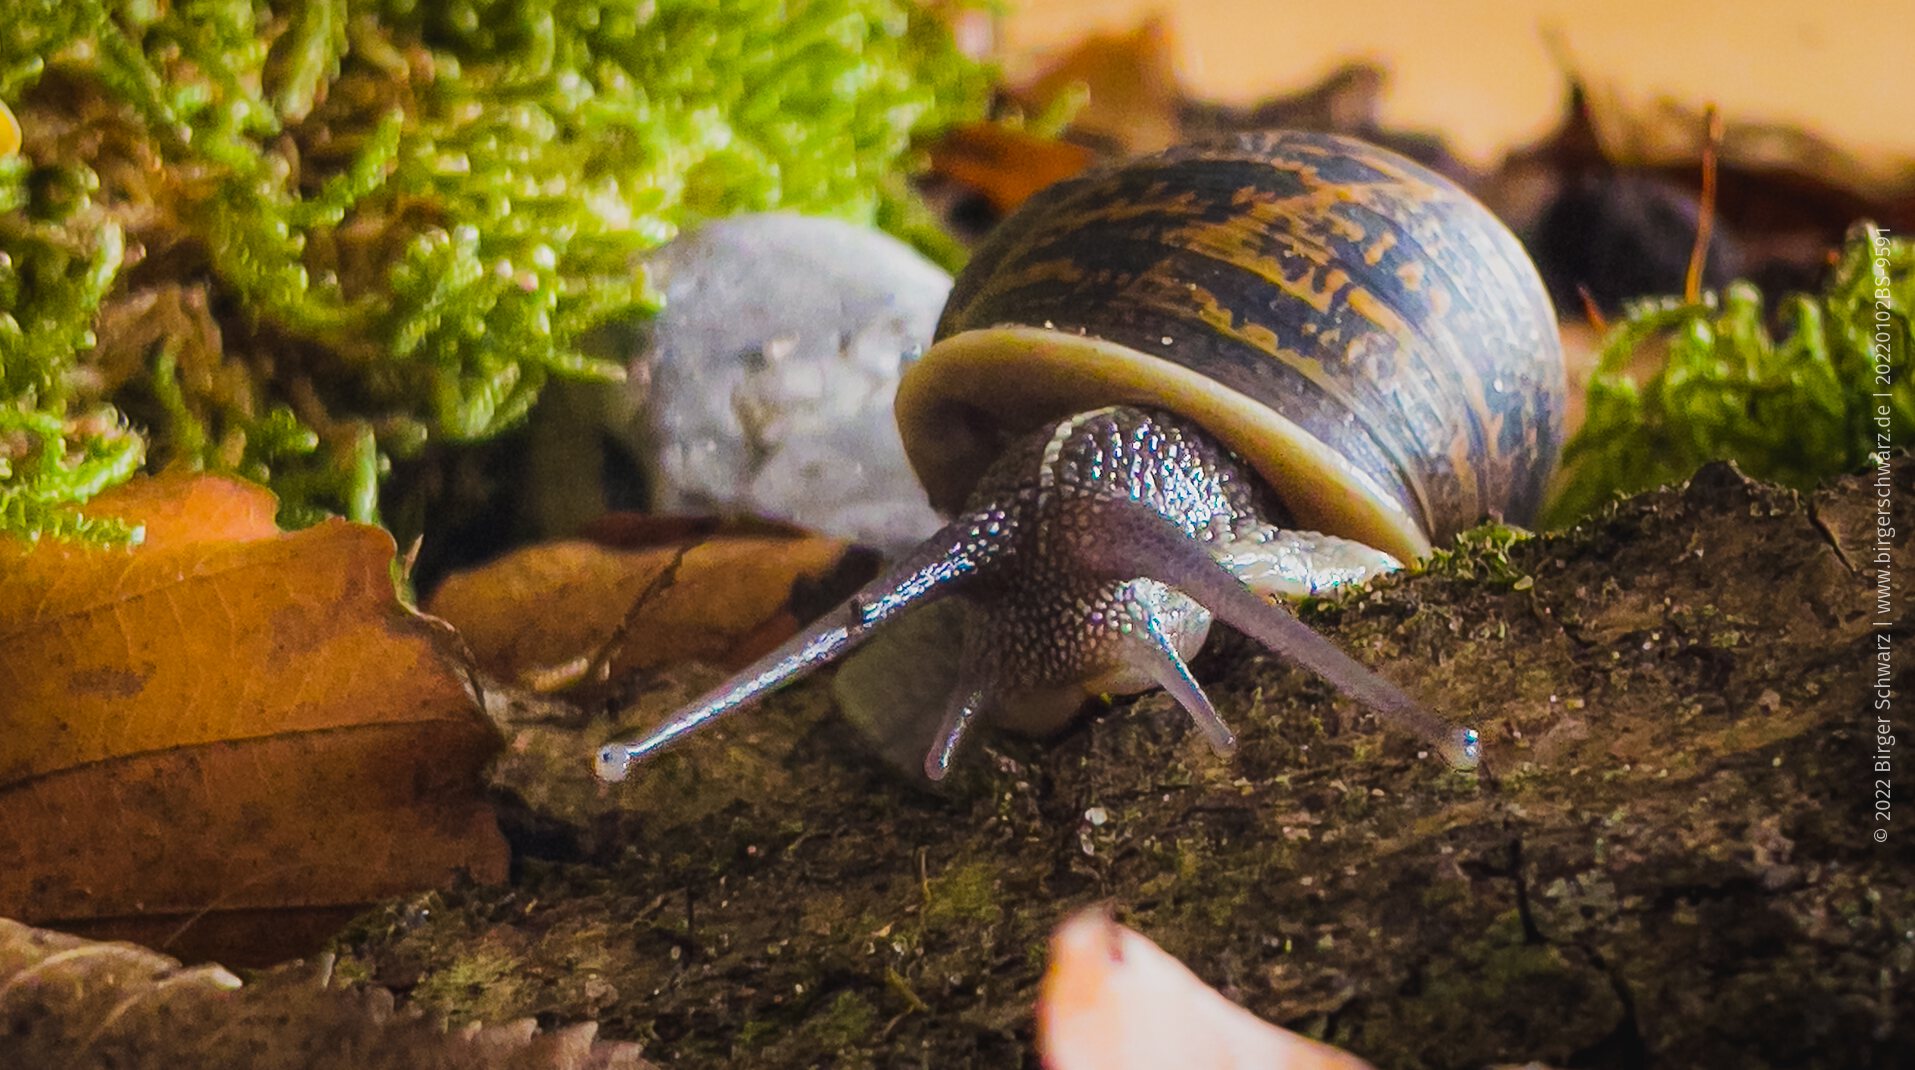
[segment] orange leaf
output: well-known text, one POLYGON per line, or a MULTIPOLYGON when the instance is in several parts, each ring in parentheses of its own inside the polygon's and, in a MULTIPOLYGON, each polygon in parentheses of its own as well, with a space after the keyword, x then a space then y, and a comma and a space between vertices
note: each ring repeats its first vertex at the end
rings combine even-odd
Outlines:
POLYGON ((930 147, 932 170, 981 193, 999 213, 1009 213, 1041 189, 1082 172, 1096 160, 1092 150, 1073 143, 1044 138, 996 123, 981 122, 957 126, 930 147))
POLYGON ((492 881, 504 875, 505 844, 480 793, 480 772, 500 740, 480 714, 441 627, 398 604, 390 576, 393 540, 378 528, 334 520, 297 533, 277 530, 272 495, 252 485, 214 477, 171 476, 137 481, 90 502, 89 512, 145 525, 145 541, 130 550, 50 542, 0 545, 0 830, 0 913, 144 936, 233 917, 257 929, 260 912, 327 913, 447 881, 457 870, 492 881))
POLYGON ((486 566, 449 577, 431 597, 428 609, 457 627, 481 666, 504 679, 520 681, 594 658, 623 625, 628 626, 608 664, 612 678, 693 660, 737 669, 765 653, 876 574, 874 557, 839 540, 776 533, 683 538, 688 529, 668 523, 646 529, 676 541, 630 548, 630 532, 621 533, 626 547, 572 539, 524 548, 486 566), (648 592, 676 559, 677 572, 648 592))
POLYGON ((681 546, 718 537, 753 536, 794 539, 809 534, 805 529, 784 521, 747 515, 717 516, 614 512, 604 514, 585 524, 577 533, 578 538, 607 547, 626 550, 664 546, 681 546))
POLYGON ((1265 1023, 1204 984, 1180 962, 1140 934, 1117 924, 1094 908, 1074 915, 1053 936, 1051 962, 1039 993, 1038 1044, 1044 1066, 1054 1070, 1370 1070, 1367 1064, 1343 1051, 1265 1023))

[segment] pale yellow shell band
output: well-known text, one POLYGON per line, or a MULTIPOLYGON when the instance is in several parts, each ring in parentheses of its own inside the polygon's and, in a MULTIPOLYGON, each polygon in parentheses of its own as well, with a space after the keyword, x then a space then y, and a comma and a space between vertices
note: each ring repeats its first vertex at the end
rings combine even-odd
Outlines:
POLYGON ((1115 404, 1143 405, 1169 410, 1193 419, 1248 461, 1267 481, 1302 528, 1358 540, 1408 562, 1427 558, 1432 546, 1415 517, 1371 475, 1355 467, 1319 439, 1260 402, 1181 365, 1111 342, 1046 328, 1007 326, 967 331, 939 341, 905 372, 894 405, 907 455, 935 505, 947 511, 957 509, 1000 445, 988 430, 1034 428, 1075 413, 1115 404))

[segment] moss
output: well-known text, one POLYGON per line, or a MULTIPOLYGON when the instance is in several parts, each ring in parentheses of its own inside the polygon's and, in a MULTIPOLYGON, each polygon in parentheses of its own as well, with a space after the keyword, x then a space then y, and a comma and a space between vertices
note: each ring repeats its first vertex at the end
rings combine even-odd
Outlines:
POLYGON ((520 987, 523 965, 521 955, 495 943, 481 942, 463 950, 449 961, 420 979, 412 996, 429 1005, 459 1006, 468 1020, 491 1021, 508 1020, 515 1016, 514 1009, 523 1006, 524 995, 520 987))
POLYGON ((914 139, 980 110, 987 86, 932 14, 908 0, 450 0, 210 0, 189 4, 25 0, 0 28, 0 103, 18 117, 24 145, 0 164, 0 532, 56 531, 58 509, 150 462, 216 469, 271 483, 291 523, 338 511, 368 521, 393 511, 380 495, 395 462, 422 466, 517 424, 552 377, 614 379, 623 369, 588 343, 599 329, 644 317, 654 305, 641 257, 684 225, 729 212, 778 208, 890 223, 932 241, 903 178, 914 139))
POLYGON ((115 519, 90 517, 76 508, 101 490, 129 478, 144 459, 145 444, 114 412, 102 411, 79 415, 0 405, 0 531, 35 541, 42 537, 67 538, 100 543, 139 542, 144 532, 115 519))
POLYGON ((760 1047, 775 1035, 780 1027, 769 1021, 752 1019, 745 1022, 738 1032, 737 1043, 738 1048, 748 1051, 760 1047))
POLYGON ((975 862, 956 867, 930 880, 923 915, 927 925, 936 926, 959 922, 986 924, 997 921, 1001 910, 998 898, 1000 870, 985 862, 975 862))
POLYGON ((1915 241, 1858 223, 1821 293, 1789 295, 1778 304, 1783 331, 1773 333, 1760 291, 1743 281, 1690 302, 1664 297, 1635 302, 1606 336, 1588 389, 1586 421, 1564 449, 1564 471, 1544 518, 1557 527, 1584 516, 1612 497, 1682 481, 1708 460, 1732 460, 1750 475, 1805 490, 1830 477, 1862 469, 1886 442, 1906 442, 1915 431, 1915 378, 1908 371, 1915 348, 1915 241), (1633 369, 1661 349, 1651 375, 1639 382, 1633 369))
POLYGON ((331 983, 341 986, 349 986, 363 984, 372 981, 372 974, 367 962, 349 958, 342 961, 336 959, 330 979, 331 983))
POLYGON ((1532 536, 1523 529, 1497 522, 1489 522, 1460 533, 1449 547, 1438 549, 1424 565, 1423 570, 1432 574, 1466 580, 1478 580, 1524 590, 1533 585, 1534 579, 1511 563, 1510 548, 1532 536))
POLYGON ((830 1003, 822 1015, 810 1019, 808 1026, 822 1049, 827 1051, 851 1049, 868 1040, 878 1020, 877 1010, 856 992, 846 991, 838 994, 830 1003))

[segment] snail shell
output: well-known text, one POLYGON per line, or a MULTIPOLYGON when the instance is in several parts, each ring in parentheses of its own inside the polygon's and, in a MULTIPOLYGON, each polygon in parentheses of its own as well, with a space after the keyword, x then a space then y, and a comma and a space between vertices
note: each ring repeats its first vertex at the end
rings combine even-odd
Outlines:
POLYGON ((1535 515, 1560 449, 1565 386, 1555 315, 1540 278, 1513 234, 1456 184, 1398 155, 1348 136, 1274 131, 1188 146, 1050 187, 1000 226, 957 279, 932 347, 901 381, 896 409, 908 456, 938 509, 955 511, 1010 434, 1108 404, 1146 405, 1187 415, 1247 461, 1276 491, 1300 526, 1350 537, 1411 561, 1492 512, 1521 524, 1535 515))
MULTIPOLYGON (((949 685, 917 660, 891 673, 903 685, 934 679, 948 693, 924 770, 940 778, 969 728, 985 714, 1039 732, 1059 728, 1090 694, 1164 686, 1219 752, 1235 739, 1184 663, 1217 618, 1313 671, 1465 768, 1477 761, 1477 734, 1446 723, 1261 596, 1308 592, 1417 558, 1489 512, 1523 522, 1538 508, 1560 444, 1565 378, 1553 311, 1540 280, 1515 239, 1487 210, 1448 180, 1388 151, 1338 135, 1284 132, 1240 136, 1174 150, 1053 186, 1005 221, 956 281, 930 351, 904 374, 895 405, 906 453, 935 505, 956 517, 874 583, 783 647, 635 741, 602 749, 600 774, 616 779, 630 763, 863 643, 908 611, 951 594, 963 612, 962 650, 949 685)), ((897 716, 896 686, 844 701, 853 720, 897 716)))

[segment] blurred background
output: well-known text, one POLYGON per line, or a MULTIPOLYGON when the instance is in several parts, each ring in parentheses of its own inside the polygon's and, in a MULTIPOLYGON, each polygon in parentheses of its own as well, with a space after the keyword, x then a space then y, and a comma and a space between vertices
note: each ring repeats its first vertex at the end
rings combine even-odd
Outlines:
POLYGON ((1488 166, 1510 148, 1542 137, 1559 121, 1565 57, 1629 107, 1649 108, 1665 97, 1696 107, 1713 100, 1732 118, 1805 127, 1888 173, 1903 168, 1915 144, 1915 0, 1890 0, 1864 5, 1804 3, 1787 0, 1453 0, 1440 4, 1371 0, 1313 4, 1266 0, 1029 0, 1013 5, 1000 24, 1002 55, 1012 82, 1043 68, 1090 33, 1123 33, 1153 18, 1161 20, 1177 75, 1192 95, 1240 105, 1315 83, 1349 60, 1369 61, 1389 70, 1380 116, 1390 126, 1442 130, 1455 151, 1478 166, 1488 166))
MULTIPOLYGON (((1804 377, 1838 383, 1860 367, 1859 356, 1808 344, 1789 294, 1842 290, 1837 264, 1865 221, 1906 236, 1915 222, 1915 0, 1895 0, 1870 7, 1710 0, 1473 0, 1437 5, 1359 0, 1329 6, 1230 0, 1189 2, 1033 0, 998 13, 954 15, 963 47, 994 59, 1002 73, 991 124, 959 128, 932 147, 934 197, 961 236, 979 236, 1036 188, 1087 165, 1221 132, 1288 126, 1353 134, 1399 150, 1471 189, 1522 238, 1556 301, 1569 360, 1572 432, 1598 407, 1589 434, 1569 451, 1570 472, 1552 520, 1573 519, 1618 487, 1637 489, 1686 475, 1697 460, 1726 456, 1772 478, 1812 484, 1819 463, 1781 455, 1765 444, 1693 441, 1701 410, 1742 413, 1727 424, 1755 427, 1754 397, 1798 391, 1804 377), (1663 344, 1733 304, 1707 335, 1727 339, 1745 319, 1773 330, 1786 360, 1768 360, 1759 346, 1671 354, 1663 344), (1673 400, 1660 383, 1709 381, 1707 403, 1673 400), (1677 301, 1692 309, 1650 328, 1651 304, 1677 301)), ((1854 437, 1848 414, 1830 428, 1833 438, 1854 437)), ((1817 403, 1834 412, 1846 387, 1817 403)))

